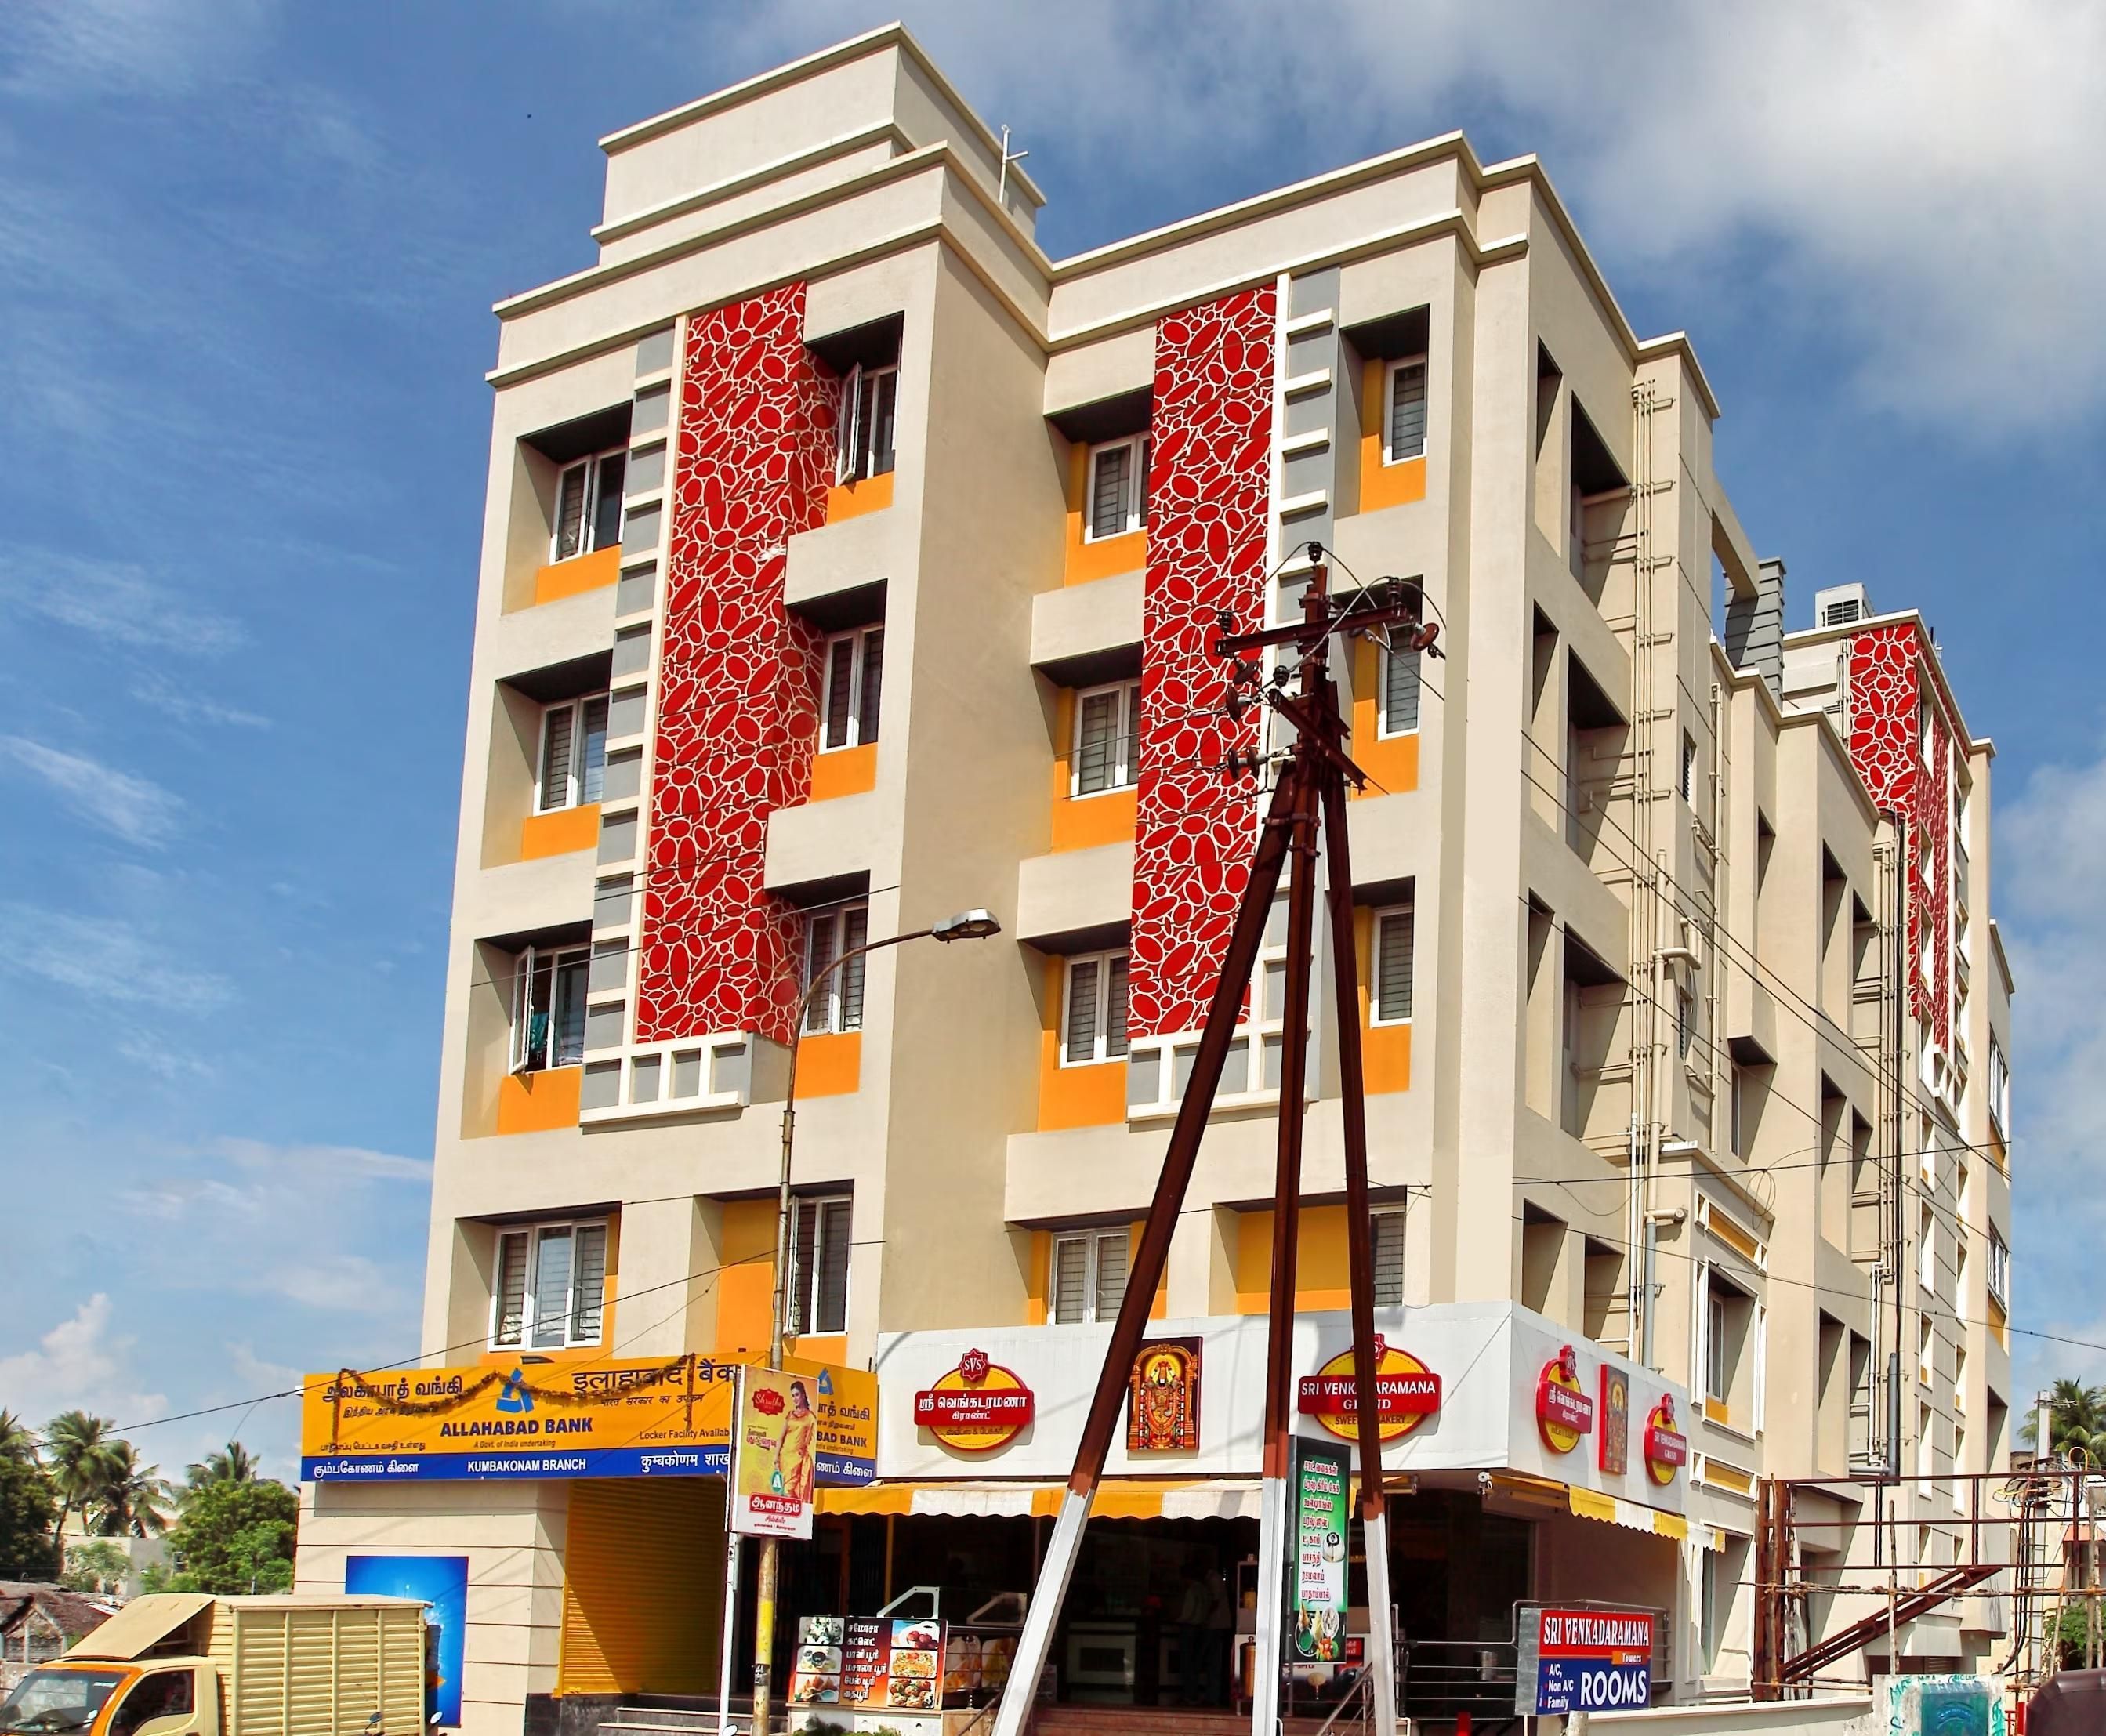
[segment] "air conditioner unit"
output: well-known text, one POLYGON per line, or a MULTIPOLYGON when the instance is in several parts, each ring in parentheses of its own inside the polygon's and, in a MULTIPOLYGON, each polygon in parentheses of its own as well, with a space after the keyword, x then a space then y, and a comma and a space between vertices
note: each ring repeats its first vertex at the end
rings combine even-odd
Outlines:
POLYGON ((1853 584, 1817 590, 1814 597, 1815 627, 1827 628, 1853 624, 1870 617, 1873 612, 1864 585, 1853 584))

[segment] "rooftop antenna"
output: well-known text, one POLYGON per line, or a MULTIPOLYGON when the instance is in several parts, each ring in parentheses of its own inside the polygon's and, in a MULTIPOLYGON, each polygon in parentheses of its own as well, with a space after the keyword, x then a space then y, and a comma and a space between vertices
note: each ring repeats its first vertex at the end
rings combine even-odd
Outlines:
POLYGON ((1011 128, 1005 123, 1001 129, 1001 157, 997 191, 998 203, 1006 204, 1006 183, 1010 164, 1021 161, 1030 154, 1028 150, 1010 151, 1011 128))

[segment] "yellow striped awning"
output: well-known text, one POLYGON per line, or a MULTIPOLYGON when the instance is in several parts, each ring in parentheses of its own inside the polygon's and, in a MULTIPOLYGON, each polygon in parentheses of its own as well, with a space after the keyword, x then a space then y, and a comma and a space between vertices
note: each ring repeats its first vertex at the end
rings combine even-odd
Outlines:
MULTIPOLYGON (((920 1516, 1052 1517, 1057 1514, 1064 1493, 1064 1483, 1042 1482, 903 1480, 872 1483, 859 1487, 827 1487, 818 1490, 816 1510, 822 1514, 897 1514, 920 1516)), ((1259 1484, 1256 1479, 1167 1479, 1107 1478, 1100 1485, 1091 1507, 1092 1517, 1111 1518, 1255 1518, 1259 1511, 1259 1484)))
MULTIPOLYGON (((1566 1490, 1570 1511, 1575 1515, 1685 1541, 1691 1535, 1690 1523, 1685 1518, 1605 1493, 1571 1487, 1566 1490)), ((1699 1540, 1705 1547, 1715 1550, 1723 1546, 1709 1527, 1699 1527, 1699 1540)))

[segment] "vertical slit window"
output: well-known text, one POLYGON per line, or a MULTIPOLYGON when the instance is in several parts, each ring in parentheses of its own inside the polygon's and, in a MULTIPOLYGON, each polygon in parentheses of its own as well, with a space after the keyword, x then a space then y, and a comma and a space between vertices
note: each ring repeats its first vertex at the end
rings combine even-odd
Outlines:
POLYGON ((847 1195, 819 1199, 800 1198, 793 1202, 792 1250, 790 1280, 791 1310, 787 1329, 792 1334, 836 1334, 845 1330, 845 1308, 851 1248, 852 1200, 847 1195))
POLYGON ((827 641, 823 654, 822 748, 830 751, 875 742, 879 736, 885 630, 880 624, 835 635, 827 641))
POLYGON ((1373 1213, 1369 1224, 1372 1258, 1373 1301, 1376 1307, 1402 1306, 1405 1298, 1405 1213, 1400 1209, 1373 1213))
POLYGON ((1073 795, 1083 796, 1133 786, 1137 778, 1140 695, 1137 680, 1078 693, 1071 783, 1073 795))
POLYGON ((1145 436, 1134 436, 1093 446, 1088 464, 1087 541, 1097 541, 1140 530, 1145 523, 1150 446, 1145 436))
POLYGON ((1077 1065, 1125 1057, 1127 1053, 1127 957, 1123 952, 1070 958, 1065 970, 1065 999, 1062 1022, 1062 1065, 1077 1065))
POLYGON ((1415 910, 1408 908, 1377 913, 1375 917, 1374 1023, 1383 1024, 1409 1022, 1413 1014, 1415 910))
POLYGON ((860 1029, 863 1021, 865 958, 859 957, 849 960, 828 975, 829 969, 842 955, 866 945, 867 940, 867 904, 860 903, 813 913, 806 917, 804 986, 809 989, 826 976, 825 985, 813 995, 806 1010, 804 1029, 807 1033, 835 1033, 860 1029))
POLYGON ((500 1235, 492 1343, 501 1348, 522 1345, 526 1312, 529 1238, 525 1232, 509 1232, 500 1235))
POLYGON ((1424 455, 1427 447, 1427 364, 1423 357, 1394 361, 1389 370, 1387 462, 1391 464, 1424 455))

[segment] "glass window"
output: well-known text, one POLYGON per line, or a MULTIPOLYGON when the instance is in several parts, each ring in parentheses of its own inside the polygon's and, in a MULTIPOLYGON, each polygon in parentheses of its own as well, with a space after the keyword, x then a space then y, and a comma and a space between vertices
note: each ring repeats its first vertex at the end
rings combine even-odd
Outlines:
POLYGON ((1398 360, 1389 366, 1385 462, 1391 464, 1424 455, 1427 449, 1427 407, 1426 357, 1418 357, 1398 360))
POLYGON ((626 449, 616 448, 577 460, 564 468, 558 477, 554 531, 552 537, 551 559, 553 563, 620 544, 622 528, 622 509, 626 449))
POLYGON ((1065 992, 1062 1024, 1061 1065, 1078 1065, 1123 1058, 1127 1054, 1127 957, 1122 951, 1071 958, 1064 971, 1065 992))
POLYGON ((884 629, 881 624, 834 635, 826 642, 823 654, 822 749, 829 751, 875 742, 878 738, 882 680, 884 629))
POLYGON ((524 1072, 579 1065, 583 1060, 589 949, 581 946, 544 950, 531 948, 520 955, 514 980, 512 1071, 524 1072))
POLYGON ((1071 794, 1081 796, 1132 786, 1137 779, 1140 717, 1140 684, 1136 680, 1081 691, 1076 694, 1074 741, 1072 748, 1071 794))
POLYGON ((1087 541, 1096 541, 1142 529, 1146 521, 1151 447, 1148 436, 1136 435, 1092 446, 1090 453, 1088 477, 1087 541))
POLYGON ((840 1195, 822 1198, 799 1198, 792 1201, 792 1247, 790 1291, 791 1306, 786 1329, 791 1334, 833 1334, 845 1331, 851 1240, 852 1197, 840 1195))
POLYGON ((855 366, 842 381, 839 410, 836 481, 850 482, 891 472, 894 467, 898 371, 896 363, 879 367, 855 366))
POLYGON ((608 696, 599 695, 560 702, 544 709, 535 801, 535 811, 544 813, 597 803, 603 794, 609 707, 608 696))
POLYGON ((804 1029, 807 1034, 859 1031, 863 1023, 865 958, 858 955, 828 973, 837 958, 867 944, 867 904, 861 902, 812 913, 806 917, 806 966, 804 981, 806 989, 826 977, 825 985, 813 994, 806 1009, 804 1029))
POLYGON ((1373 1301, 1376 1307, 1401 1306, 1405 1301, 1405 1211, 1400 1209, 1377 1211, 1371 1214, 1370 1230, 1373 1257, 1373 1301))
POLYGON ((1413 1016, 1415 911, 1407 907, 1376 913, 1373 917, 1374 955, 1373 962, 1373 1022, 1379 1025, 1408 1022, 1413 1016))
POLYGON ((549 1223, 504 1231, 499 1235, 491 1343, 497 1348, 564 1348, 598 1343, 602 1337, 607 1253, 607 1224, 599 1222, 549 1223))
POLYGON ((186 1670, 173 1670, 152 1673, 137 1683, 119 1704, 110 1725, 110 1736, 128 1736, 152 1719, 187 1715, 195 1710, 195 1673, 186 1670))
POLYGON ((1051 1303, 1054 1324, 1108 1323, 1115 1317, 1126 1287, 1131 1233, 1122 1228, 1057 1236, 1053 1245, 1051 1303))

